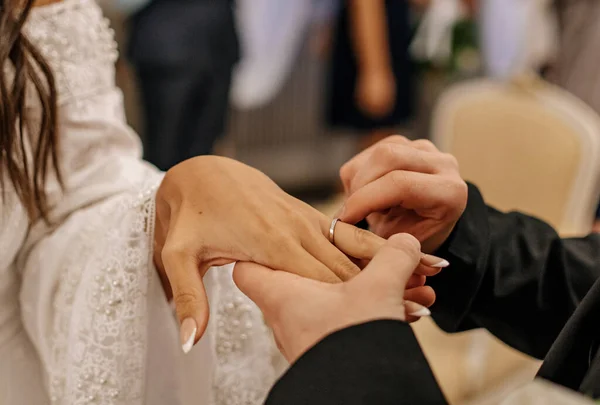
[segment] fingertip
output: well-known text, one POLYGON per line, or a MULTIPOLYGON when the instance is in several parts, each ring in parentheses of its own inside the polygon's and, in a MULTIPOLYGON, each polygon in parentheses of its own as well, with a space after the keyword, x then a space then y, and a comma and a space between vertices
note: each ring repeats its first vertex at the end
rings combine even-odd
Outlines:
POLYGON ((420 317, 418 318, 430 316, 431 314, 430 310, 426 307, 417 303, 409 301, 405 301, 405 311, 407 316, 420 317))
POLYGON ((209 317, 209 310, 205 311, 202 311, 194 316, 187 317, 181 322, 180 329, 180 338, 182 350, 185 354, 189 353, 196 344, 203 336, 207 328, 209 317))
POLYGON ((348 197, 336 215, 339 220, 344 223, 353 225, 357 223, 362 220, 360 213, 361 212, 357 212, 356 206, 357 194, 352 192, 348 197))
POLYGON ((196 342, 196 339, 198 328, 197 324, 194 318, 188 317, 181 322, 180 329, 180 338, 181 342, 182 350, 185 354, 189 353, 196 342))
POLYGON ((451 264, 448 261, 442 258, 428 254, 423 254, 421 259, 421 263, 427 266, 435 268, 442 269, 447 267, 451 264))
MULTIPOLYGON (((194 286, 182 284, 185 280, 179 280, 174 290, 174 294, 173 301, 180 325, 180 337, 182 349, 185 353, 189 352, 191 349, 204 334, 206 330, 209 318, 209 304, 205 289, 201 279, 199 279, 200 283, 194 286)), ((187 281, 192 282, 192 280, 187 281)))

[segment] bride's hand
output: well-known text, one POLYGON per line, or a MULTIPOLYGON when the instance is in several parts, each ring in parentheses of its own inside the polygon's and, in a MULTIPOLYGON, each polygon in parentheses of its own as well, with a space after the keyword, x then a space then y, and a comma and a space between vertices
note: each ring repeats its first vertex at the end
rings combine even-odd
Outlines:
POLYGON ((328 217, 306 204, 288 195, 263 173, 236 161, 216 156, 202 156, 185 161, 168 171, 157 193, 156 202, 155 261, 167 293, 172 292, 181 327, 182 343, 187 349, 204 333, 208 319, 208 302, 201 278, 211 266, 218 266, 237 261, 253 262, 272 268, 279 269, 317 280, 333 283, 349 279, 360 271, 349 257, 370 260, 385 241, 373 234, 339 222, 335 232, 335 247, 327 238, 331 221, 328 217))

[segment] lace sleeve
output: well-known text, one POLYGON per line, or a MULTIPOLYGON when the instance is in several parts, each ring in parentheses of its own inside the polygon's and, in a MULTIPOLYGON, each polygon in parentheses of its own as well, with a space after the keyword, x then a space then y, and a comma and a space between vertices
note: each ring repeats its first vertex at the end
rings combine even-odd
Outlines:
POLYGON ((75 405, 92 403, 99 404, 143 404, 147 331, 146 326, 146 297, 150 272, 153 268, 151 257, 151 246, 154 216, 153 194, 157 183, 141 187, 138 195, 121 195, 74 214, 49 236, 37 243, 24 261, 21 292, 22 314, 25 327, 36 347, 47 374, 49 395, 53 404, 75 405))
POLYGON ((259 405, 263 403, 271 387, 287 365, 286 361, 279 353, 270 330, 265 324, 260 309, 237 288, 232 279, 232 265, 221 268, 214 268, 208 273, 214 286, 209 332, 213 337, 213 350, 216 356, 216 360, 213 375, 213 385, 211 405, 259 405))
MULTIPOLYGON (((152 246, 154 223, 154 193, 159 179, 149 173, 148 184, 138 186, 140 192, 121 195, 76 213, 49 237, 38 243, 27 258, 21 292, 23 315, 28 335, 32 337, 48 375, 50 395, 54 404, 67 405, 93 404, 110 405, 137 405, 160 404, 160 398, 148 398, 145 383, 153 370, 148 369, 148 303, 155 298, 147 293, 155 271, 152 260, 152 246)), ((260 311, 235 285, 232 279, 232 266, 211 269, 206 280, 211 306, 211 316, 206 338, 211 342, 210 356, 214 361, 202 361, 203 374, 212 375, 207 401, 212 405, 261 405, 266 397, 270 388, 287 365, 277 349, 270 331, 265 324, 260 311)), ((163 357, 162 362, 176 367, 182 366, 185 361, 163 357)), ((205 404, 199 397, 196 402, 176 402, 180 405, 205 404)), ((168 319, 162 318, 163 326, 170 326, 168 319)), ((181 375, 181 370, 172 370, 173 375, 181 375)))

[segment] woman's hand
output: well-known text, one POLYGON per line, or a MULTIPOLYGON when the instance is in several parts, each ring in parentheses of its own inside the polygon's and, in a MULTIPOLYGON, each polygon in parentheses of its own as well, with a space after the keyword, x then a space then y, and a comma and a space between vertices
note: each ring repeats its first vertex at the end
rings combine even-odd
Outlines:
MULTIPOLYGON (((359 276, 346 283, 333 285, 303 278, 279 271, 274 271, 252 263, 237 263, 234 272, 234 280, 240 289, 261 308, 267 323, 272 328, 279 348, 288 361, 293 362, 307 350, 328 334, 346 327, 378 319, 395 319, 404 321, 412 314, 428 314, 427 309, 404 301, 403 293, 416 268, 422 267, 423 262, 419 243, 414 237, 404 234, 391 237, 359 276)), ((441 259, 434 258, 434 262, 441 259)))
POLYGON ((347 198, 339 219, 349 223, 355 223, 366 217, 372 231, 384 238, 400 232, 412 234, 422 243, 424 252, 433 252, 447 239, 465 209, 467 200, 467 186, 460 176, 457 161, 453 156, 439 152, 431 142, 426 140, 410 141, 402 136, 391 136, 361 153, 344 165, 340 172, 347 198))
POLYGON ((333 283, 348 279, 359 273, 359 269, 349 257, 370 260, 384 242, 380 237, 347 224, 338 223, 335 232, 335 247, 327 238, 331 219, 304 203, 286 194, 264 174, 237 161, 215 156, 203 156, 188 160, 172 168, 166 175, 156 197, 155 261, 167 293, 172 292, 179 320, 182 326, 182 344, 188 343, 187 348, 203 334, 208 320, 208 302, 201 278, 210 267, 238 261, 253 262, 317 280, 333 283))

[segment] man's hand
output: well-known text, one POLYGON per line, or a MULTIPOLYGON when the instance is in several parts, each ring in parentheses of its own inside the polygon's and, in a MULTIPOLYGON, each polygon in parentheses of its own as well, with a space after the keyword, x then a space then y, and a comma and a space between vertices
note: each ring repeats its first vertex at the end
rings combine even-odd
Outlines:
MULTIPOLYGON (((276 271, 251 263, 237 263, 234 272, 234 280, 240 289, 261 308, 267 323, 273 330, 279 348, 288 361, 293 362, 307 350, 328 334, 345 327, 379 319, 394 319, 406 321, 408 315, 417 313, 426 314, 428 310, 416 304, 405 302, 403 295, 408 282, 415 270, 424 265, 419 243, 413 236, 401 234, 390 238, 361 273, 351 280, 340 284, 330 284, 305 278, 286 272, 276 271)), ((429 257, 429 263, 439 263, 441 259, 429 257)))
POLYGON ((456 159, 451 155, 440 152, 430 141, 424 140, 410 141, 402 136, 393 136, 385 139, 359 154, 342 167, 340 173, 347 199, 338 216, 343 222, 356 223, 366 217, 372 231, 383 238, 402 232, 412 234, 422 243, 424 252, 433 252, 447 239, 465 209, 467 200, 467 186, 460 176, 456 159))

